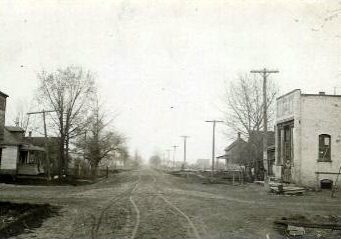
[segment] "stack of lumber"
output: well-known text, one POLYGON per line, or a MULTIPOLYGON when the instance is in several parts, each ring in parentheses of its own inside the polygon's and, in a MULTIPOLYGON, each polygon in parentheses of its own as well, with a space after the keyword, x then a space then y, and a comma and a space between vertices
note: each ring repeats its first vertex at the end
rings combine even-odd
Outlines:
POLYGON ((303 236, 305 233, 305 229, 303 227, 299 227, 290 225, 287 226, 287 230, 289 234, 289 235, 296 236, 303 236))
POLYGON ((339 223, 328 222, 324 222, 306 221, 289 220, 285 220, 281 219, 282 220, 277 220, 273 222, 276 224, 278 224, 288 226, 288 230, 294 226, 294 227, 317 228, 330 229, 337 230, 341 230, 341 224, 339 223))
POLYGON ((270 188, 271 192, 277 193, 279 194, 290 195, 294 195, 303 194, 305 192, 305 188, 301 187, 291 186, 284 186, 283 184, 279 183, 270 183, 270 188))

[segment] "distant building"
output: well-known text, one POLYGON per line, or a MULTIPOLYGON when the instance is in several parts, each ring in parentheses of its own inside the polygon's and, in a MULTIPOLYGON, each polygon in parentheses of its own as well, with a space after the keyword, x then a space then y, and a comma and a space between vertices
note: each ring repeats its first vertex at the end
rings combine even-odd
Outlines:
MULTIPOLYGON (((245 171, 245 177, 250 181, 255 179, 262 180, 264 175, 263 160, 263 131, 252 131, 249 133, 249 137, 247 141, 241 138, 241 134, 238 133, 237 139, 225 148, 225 154, 221 156, 217 157, 217 160, 225 159, 225 170, 241 170, 245 171)), ((272 165, 274 164, 274 148, 275 140, 274 135, 275 135, 274 131, 268 131, 268 154, 269 164, 272 165)), ((269 171, 270 175, 272 172, 270 169, 269 171)))
POLYGON ((127 159, 125 154, 124 153, 116 152, 118 151, 113 151, 108 155, 109 157, 101 163, 105 166, 107 166, 111 169, 121 169, 125 168, 125 166, 127 159))
POLYGON ((199 170, 210 170, 211 168, 211 159, 207 159, 201 158, 202 159, 197 159, 196 161, 195 168, 199 170))
POLYGON ((248 144, 246 148, 248 152, 249 156, 248 155, 248 160, 246 163, 247 166, 249 166, 254 169, 255 178, 259 180, 263 180, 264 178, 264 173, 266 169, 271 176, 273 174, 272 170, 272 166, 275 162, 274 157, 275 131, 268 131, 267 134, 267 156, 269 168, 264 169, 263 150, 263 138, 264 132, 262 131, 251 131, 249 134, 248 144))
POLYGON ((282 96, 277 99, 276 134, 276 148, 275 163, 273 167, 274 174, 285 182, 312 187, 321 187, 321 183, 330 181, 329 186, 334 182, 338 174, 341 163, 341 95, 327 95, 323 92, 316 94, 302 94, 300 90, 295 90, 282 96))
POLYGON ((239 132, 238 135, 237 139, 224 149, 225 153, 226 154, 222 157, 225 159, 226 163, 226 168, 227 170, 231 169, 235 170, 236 169, 240 169, 241 166, 244 165, 245 159, 246 161, 245 152, 244 154, 247 144, 247 142, 241 138, 241 134, 239 132))

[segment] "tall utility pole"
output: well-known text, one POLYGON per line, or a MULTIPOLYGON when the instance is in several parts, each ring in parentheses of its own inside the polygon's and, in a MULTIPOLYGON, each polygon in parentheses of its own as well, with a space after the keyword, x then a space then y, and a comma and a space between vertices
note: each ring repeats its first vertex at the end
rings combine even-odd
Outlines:
POLYGON ((175 146, 171 146, 173 147, 173 168, 175 168, 176 164, 175 165, 175 160, 176 148, 180 146, 173 145, 175 146))
POLYGON ((213 123, 213 127, 212 140, 212 162, 211 175, 213 178, 215 167, 214 168, 215 163, 215 133, 216 123, 221 123, 224 121, 215 120, 212 120, 208 121, 204 121, 207 122, 213 123))
POLYGON ((46 113, 53 112, 57 112, 54 110, 43 110, 39 112, 30 112, 26 114, 28 115, 37 114, 41 114, 43 115, 43 119, 44 133, 45 140, 44 144, 46 157, 47 165, 47 172, 48 180, 50 180, 50 163, 48 147, 47 141, 48 141, 47 133, 46 120, 46 113))
POLYGON ((162 161, 164 166, 166 166, 166 162, 165 153, 164 151, 163 154, 162 161))
POLYGON ((338 94, 337 93, 337 89, 341 88, 341 87, 335 86, 334 89, 334 95, 338 94))
POLYGON ((167 150, 166 149, 168 158, 167 162, 167 166, 170 166, 171 159, 170 158, 170 151, 172 150, 168 149, 167 150))
POLYGON ((253 70, 249 71, 252 73, 256 73, 260 74, 263 78, 263 165, 265 170, 264 175, 264 180, 268 179, 268 175, 269 165, 267 155, 267 149, 268 141, 267 126, 268 122, 267 121, 267 94, 267 78, 270 74, 275 73, 279 73, 279 71, 277 70, 268 70, 265 68, 261 70, 253 70))
POLYGON ((186 159, 187 150, 186 152, 187 149, 186 148, 187 144, 186 146, 187 142, 187 138, 189 138, 189 136, 181 136, 184 140, 184 158, 183 162, 182 169, 185 169, 186 159))

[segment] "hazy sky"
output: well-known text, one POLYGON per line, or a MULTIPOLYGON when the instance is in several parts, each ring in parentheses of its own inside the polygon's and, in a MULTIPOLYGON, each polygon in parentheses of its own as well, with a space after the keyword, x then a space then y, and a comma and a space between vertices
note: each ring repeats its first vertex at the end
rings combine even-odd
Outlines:
MULTIPOLYGON (((100 90, 109 108, 119 114, 115 122, 116 128, 125 133, 132 153, 136 148, 146 159, 157 149, 163 151, 174 145, 183 146, 180 135, 190 135, 188 142, 188 159, 192 161, 198 158, 211 158, 211 125, 203 121, 222 117, 220 110, 225 87, 241 73, 246 73, 250 70, 266 67, 280 70, 280 74, 271 77, 279 86, 282 93, 299 87, 306 93, 315 93, 322 90, 333 94, 333 87, 341 85, 341 1, 235 0, 225 1, 211 0, 193 1, 189 0, 167 1, 144 0, 98 1, 30 1, 0 0, 0 90, 8 94, 7 123, 11 124, 19 104, 28 105, 37 86, 36 73, 43 69, 51 70, 69 65, 82 66, 96 73, 100 90)), ((217 128, 217 154, 221 154, 224 148, 230 142, 222 133, 225 127, 220 124, 217 128)), ((177 159, 182 159, 182 146, 177 152, 177 159)))

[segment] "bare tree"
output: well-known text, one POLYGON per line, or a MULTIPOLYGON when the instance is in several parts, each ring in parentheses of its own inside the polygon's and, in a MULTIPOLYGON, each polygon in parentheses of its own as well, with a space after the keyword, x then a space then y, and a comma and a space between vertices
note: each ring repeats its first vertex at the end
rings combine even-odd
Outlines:
POLYGON ((126 141, 125 144, 121 145, 118 149, 118 150, 120 157, 121 161, 122 160, 124 168, 125 167, 126 167, 128 160, 129 162, 130 157, 128 149, 126 145, 126 141))
POLYGON ((26 131, 27 131, 28 126, 29 122, 29 118, 27 114, 32 106, 32 103, 30 99, 26 98, 18 98, 17 100, 16 98, 14 103, 15 107, 10 108, 8 114, 8 123, 9 121, 11 125, 13 124, 22 128, 26 131))
POLYGON ((46 110, 54 110, 56 114, 51 114, 52 122, 52 126, 60 138, 59 158, 60 158, 59 172, 60 176, 67 173, 69 158, 69 150, 70 140, 75 139, 78 135, 82 134, 84 129, 88 123, 87 118, 89 104, 92 100, 95 90, 95 86, 94 77, 92 73, 79 67, 70 66, 63 69, 59 69, 55 72, 50 73, 43 71, 37 75, 40 81, 40 85, 38 89, 38 100, 41 106, 46 110))
POLYGON ((130 165, 134 168, 138 168, 142 165, 143 159, 138 150, 136 148, 134 155, 134 156, 130 163, 132 164, 130 165))
POLYGON ((83 150, 84 152, 85 159, 90 163, 92 174, 95 177, 97 174, 98 167, 101 161, 105 159, 109 161, 114 153, 116 152, 123 156, 128 155, 125 145, 125 138, 115 131, 110 128, 112 122, 112 118, 108 120, 106 112, 103 107, 99 103, 97 99, 88 119, 88 124, 86 130, 86 136, 80 139, 77 144, 78 148, 83 150))
MULTIPOLYGON (((228 127, 234 131, 242 133, 247 139, 252 132, 262 130, 263 126, 263 115, 262 111, 263 107, 262 92, 262 83, 260 80, 248 75, 239 75, 237 82, 231 82, 225 93, 224 99, 225 107, 224 111, 225 117, 225 121, 228 127)), ((274 106, 277 89, 273 82, 268 83, 267 98, 268 122, 271 123, 274 118, 274 106)))
MULTIPOLYGON (((233 131, 236 136, 236 132, 240 132, 244 137, 248 139, 247 145, 244 148, 240 160, 240 165, 246 166, 249 171, 254 167, 257 178, 262 178, 263 166, 262 157, 263 113, 262 82, 260 79, 247 75, 240 75, 237 80, 237 81, 230 83, 229 88, 227 88, 224 99, 225 105, 225 121, 229 129, 233 131)), ((275 102, 277 91, 276 85, 270 81, 267 87, 267 106, 269 127, 273 125, 275 102)))

